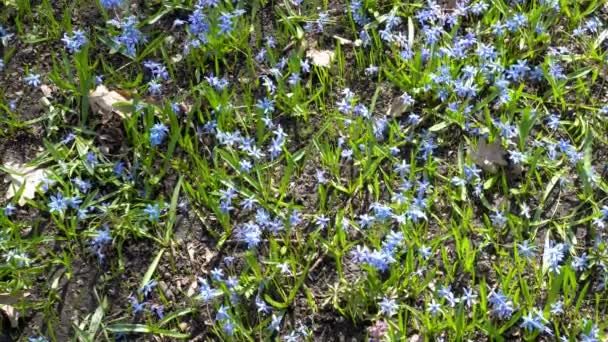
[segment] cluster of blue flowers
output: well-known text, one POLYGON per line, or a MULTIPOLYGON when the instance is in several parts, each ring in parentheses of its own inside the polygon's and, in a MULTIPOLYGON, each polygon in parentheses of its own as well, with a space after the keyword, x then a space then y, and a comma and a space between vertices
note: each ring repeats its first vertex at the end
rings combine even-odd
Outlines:
POLYGON ((66 33, 65 32, 62 41, 64 42, 66 49, 68 49, 70 53, 78 52, 84 47, 88 40, 84 31, 80 30, 75 30, 71 36, 66 33))
POLYGON ((121 6, 124 0, 100 0, 100 4, 105 8, 108 9, 115 9, 121 6))
POLYGON ((135 57, 137 52, 137 46, 141 44, 146 42, 146 38, 137 27, 137 20, 135 16, 130 16, 123 19, 122 21, 112 20, 108 23, 122 30, 118 36, 114 37, 114 43, 117 49, 124 49, 125 54, 131 57, 135 57))

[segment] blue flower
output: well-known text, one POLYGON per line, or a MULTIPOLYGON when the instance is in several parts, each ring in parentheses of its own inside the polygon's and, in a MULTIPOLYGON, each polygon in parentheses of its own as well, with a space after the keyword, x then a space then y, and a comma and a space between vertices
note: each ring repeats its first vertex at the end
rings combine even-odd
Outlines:
POLYGON ((437 303, 436 302, 433 298, 431 302, 431 303, 428 304, 427 308, 427 312, 429 312, 432 316, 436 316, 437 313, 443 313, 443 311, 441 308, 441 304, 437 303))
POLYGON ((159 220, 160 216, 160 212, 159 205, 157 204, 152 205, 148 204, 144 210, 144 213, 148 214, 148 220, 151 222, 156 222, 159 220))
POLYGON ((152 80, 148 82, 148 92, 152 95, 156 96, 161 94, 162 92, 162 85, 158 82, 156 80, 152 80))
POLYGON ((147 61, 143 63, 145 68, 149 70, 152 74, 153 79, 159 79, 166 80, 169 78, 169 74, 166 67, 160 63, 159 63, 152 61, 147 61))
POLYGON ((508 221, 505 215, 501 212, 497 210, 490 216, 492 224, 492 225, 498 228, 504 228, 506 225, 508 221))
POLYGON ((529 243, 527 240, 520 244, 518 242, 517 246, 518 254, 523 257, 527 259, 531 259, 535 256, 535 252, 536 246, 533 245, 529 245, 529 243))
POLYGON ((488 296, 488 300, 492 306, 492 312, 500 319, 509 319, 512 315, 515 309, 513 303, 507 296, 503 294, 500 289, 497 293, 493 289, 488 296))
POLYGON ((68 206, 68 203, 61 193, 58 193, 54 196, 51 195, 51 200, 48 204, 49 210, 52 213, 56 212, 60 214, 63 214, 65 210, 67 210, 68 206))
POLYGON ((146 302, 142 302, 140 303, 134 296, 130 296, 129 299, 130 303, 131 301, 131 307, 134 315, 135 314, 142 312, 147 304, 146 302))
POLYGON ((118 48, 122 47, 127 55, 131 57, 135 57, 136 53, 136 48, 139 44, 144 43, 146 39, 136 26, 137 21, 135 16, 129 16, 121 22, 112 21, 112 23, 122 29, 121 34, 114 38, 114 42, 118 48))
POLYGON ((123 1, 124 0, 100 0, 101 5, 105 8, 108 9, 114 9, 122 5, 123 1))
POLYGON ((3 210, 5 215, 8 217, 13 215, 16 209, 16 208, 12 203, 8 203, 4 208, 3 210))
POLYGON ((220 30, 219 34, 223 35, 231 33, 233 29, 233 23, 232 21, 233 15, 229 13, 223 13, 219 16, 218 21, 219 21, 218 26, 220 30))
POLYGON ((29 73, 25 78, 24 76, 24 80, 29 86, 36 87, 37 87, 41 85, 41 83, 40 79, 41 75, 32 73, 29 73))
POLYGON ((552 330, 544 324, 549 322, 547 321, 539 310, 534 310, 534 313, 530 312, 525 316, 522 317, 523 322, 520 325, 520 327, 525 328, 529 332, 534 331, 532 330, 537 330, 541 332, 545 332, 552 335, 552 330))
POLYGON ((384 297, 382 301, 378 304, 380 308, 379 313, 388 317, 395 315, 399 308, 394 299, 390 299, 386 297, 384 297))
POLYGON ((156 123, 150 130, 150 143, 152 147, 157 146, 163 143, 163 141, 169 131, 168 127, 163 124, 159 123, 156 123))
POLYGON ((588 268, 588 258, 587 253, 583 253, 580 257, 578 256, 573 256, 573 259, 571 263, 572 268, 576 271, 582 271, 588 268))
POLYGON ((62 41, 64 42, 65 46, 70 52, 70 53, 79 52, 82 48, 88 41, 84 31, 80 30, 75 30, 71 36, 66 33, 65 32, 62 41))
POLYGON ((265 301, 258 295, 255 299, 255 304, 257 308, 257 312, 260 313, 267 314, 271 312, 271 309, 265 301))
POLYGON ((28 342, 49 342, 49 340, 42 336, 33 336, 28 338, 28 342))
POLYGON ((272 113, 274 110, 274 100, 273 100, 266 98, 261 99, 263 100, 258 100, 256 106, 258 109, 262 110, 264 114, 272 113))
POLYGON ((330 220, 330 219, 324 216, 325 215, 321 215, 317 217, 315 222, 317 226, 321 229, 326 229, 330 220))
POLYGON ((154 280, 150 280, 139 290, 142 294, 143 292, 144 297, 148 297, 152 291, 158 284, 158 282, 154 280))
POLYGON ((213 288, 208 284, 207 280, 201 278, 197 278, 201 284, 199 288, 199 297, 206 303, 210 302, 213 299, 219 294, 218 291, 213 288))

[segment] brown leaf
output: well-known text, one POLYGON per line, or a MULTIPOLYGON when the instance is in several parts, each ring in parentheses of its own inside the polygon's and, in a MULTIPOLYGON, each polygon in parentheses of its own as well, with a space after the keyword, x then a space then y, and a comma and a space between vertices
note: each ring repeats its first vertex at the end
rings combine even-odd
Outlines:
POLYGON ((20 196, 17 200, 19 205, 21 206, 25 205, 27 199, 33 199, 35 196, 37 187, 47 175, 47 171, 46 170, 28 166, 17 162, 13 163, 9 161, 2 167, 11 171, 8 175, 7 180, 10 182, 9 187, 5 194, 5 199, 9 200, 15 196, 23 185, 24 189, 20 196))
POLYGON ((400 95, 399 97, 394 98, 390 106, 389 111, 389 115, 395 117, 401 116, 406 110, 407 109, 407 105, 406 105, 400 95))
POLYGON ((313 65, 321 67, 329 67, 329 66, 334 58, 334 52, 329 50, 323 50, 309 49, 305 55, 310 59, 313 65))
POLYGON ((90 93, 89 98, 90 104, 93 111, 101 116, 101 121, 105 124, 112 120, 113 115, 115 114, 119 116, 123 119, 127 118, 127 114, 114 105, 118 103, 131 103, 127 98, 116 91, 110 91, 103 85, 99 85, 94 91, 90 93))
POLYGON ((4 304, 0 306, 0 311, 2 311, 8 319, 10 322, 11 328, 17 328, 18 326, 19 313, 18 312, 13 306, 4 304))
POLYGON ((505 157, 507 153, 501 145, 500 140, 496 140, 490 144, 487 143, 486 138, 482 138, 478 142, 477 150, 473 150, 472 157, 474 162, 486 172, 495 173, 498 171, 498 167, 503 167, 507 165, 507 161, 505 157))

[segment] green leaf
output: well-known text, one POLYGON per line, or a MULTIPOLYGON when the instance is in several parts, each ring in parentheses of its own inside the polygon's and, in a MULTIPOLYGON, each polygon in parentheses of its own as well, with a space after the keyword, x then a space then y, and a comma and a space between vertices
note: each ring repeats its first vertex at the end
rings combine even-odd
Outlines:
POLYGON ((140 289, 144 287, 150 280, 157 267, 160 260, 165 250, 163 247, 158 253, 148 268, 144 276, 140 285, 140 289))

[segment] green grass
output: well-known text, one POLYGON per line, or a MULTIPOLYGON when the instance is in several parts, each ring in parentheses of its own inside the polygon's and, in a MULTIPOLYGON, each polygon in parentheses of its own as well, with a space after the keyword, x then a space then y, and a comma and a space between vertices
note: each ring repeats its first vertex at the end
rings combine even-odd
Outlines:
POLYGON ((603 92, 607 30, 592 25, 607 18, 602 1, 570 1, 522 2, 488 1, 483 12, 457 18, 453 26, 444 25, 434 44, 428 43, 428 24, 419 18, 428 8, 427 2, 361 1, 362 10, 328 1, 305 0, 299 7, 290 1, 220 1, 219 7, 198 9, 210 23, 209 33, 199 47, 191 44, 197 33, 188 16, 196 10, 194 1, 166 1, 109 9, 83 2, 19 1, 7 1, 0 22, 13 36, 5 47, 3 84, 17 83, 35 101, 43 94, 7 73, 17 70, 41 74, 41 82, 55 89, 41 118, 21 119, 32 108, 10 88, 0 89, 0 147, 23 134, 34 135, 43 148, 30 164, 45 169, 52 186, 37 185, 37 195, 11 215, 0 212, 0 252, 6 261, 0 267, 0 305, 6 296, 20 314, 19 326, 3 329, 17 341, 39 335, 52 340, 98 341, 141 338, 239 340, 323 340, 322 331, 344 318, 353 328, 341 332, 359 339, 401 341, 418 336, 427 340, 581 340, 598 341, 606 335, 607 253, 604 205, 608 186, 604 179, 607 110, 603 92), (95 269, 99 277, 89 294, 96 305, 88 312, 81 312, 62 337, 61 284, 78 279, 83 264, 95 269), (91 111, 89 94, 97 85, 96 76, 103 76, 103 85, 126 96, 127 103, 115 105, 127 116, 91 111), (135 54, 115 43, 123 29, 107 21, 133 15, 145 41, 135 45, 135 54), (77 53, 63 49, 62 37, 83 28, 89 41, 77 53), (149 60, 166 66, 166 77, 157 77, 162 93, 154 95, 149 60), (312 65, 312 50, 331 50, 335 56, 328 66, 312 65), (49 204, 57 194, 81 200, 55 212, 49 204), (233 12, 231 32, 221 33, 221 15, 233 12), (386 28, 396 16, 401 19, 391 29, 395 41, 386 42, 386 28), (396 109, 403 93, 411 95, 413 102, 396 109), (21 49, 32 47, 35 58, 24 60, 21 49), (526 60, 525 76, 519 79, 514 70, 526 60), (539 322, 536 328, 524 328, 527 316, 539 322), (527 20, 518 27, 512 20, 519 13, 527 20), (31 325, 35 314, 42 315, 42 326, 31 325), (9 100, 18 99, 17 109, 10 110, 9 100), (363 26, 358 20, 361 13, 369 19, 363 26), (158 218, 149 212, 158 205, 158 218), (158 140, 160 123, 166 130, 158 140), (266 98, 273 108, 259 104, 266 98), (133 304, 146 302, 141 311, 133 304), (120 161, 125 170, 115 172, 120 161), (75 138, 62 141, 71 132, 75 138))

